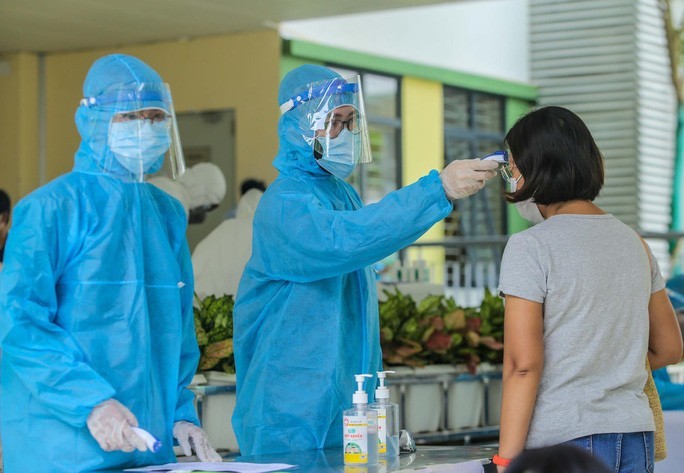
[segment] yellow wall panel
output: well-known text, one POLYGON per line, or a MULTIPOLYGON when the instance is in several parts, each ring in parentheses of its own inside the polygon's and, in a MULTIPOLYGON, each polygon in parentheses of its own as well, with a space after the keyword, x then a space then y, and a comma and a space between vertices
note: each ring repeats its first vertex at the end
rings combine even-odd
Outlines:
MULTIPOLYGON (((404 185, 412 183, 428 173, 431 169, 441 170, 444 166, 443 102, 443 89, 441 83, 408 77, 402 79, 402 143, 403 161, 402 176, 404 185)), ((424 248, 413 248, 408 251, 408 262, 424 259, 433 271, 433 282, 442 283, 443 279, 445 253, 443 247, 426 247, 424 248)), ((418 241, 442 241, 444 237, 444 223, 439 221, 418 241)))
POLYGON ((0 57, 2 71, 0 78, 0 187, 8 192, 14 203, 37 186, 39 180, 38 155, 39 151, 38 134, 38 59, 36 55, 22 53, 0 57))

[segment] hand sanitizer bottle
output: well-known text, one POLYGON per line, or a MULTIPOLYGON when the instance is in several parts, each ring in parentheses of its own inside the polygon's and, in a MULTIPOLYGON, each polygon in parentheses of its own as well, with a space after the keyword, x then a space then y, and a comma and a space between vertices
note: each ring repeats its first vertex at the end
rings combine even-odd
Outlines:
POLYGON ((385 385, 386 373, 394 373, 394 371, 382 371, 377 373, 379 385, 375 392, 375 402, 368 407, 378 412, 378 452, 380 457, 394 457, 399 455, 399 405, 389 401, 389 390, 385 385))
POLYGON ((377 412, 368 407, 368 396, 363 387, 364 378, 373 378, 368 374, 356 374, 355 378, 357 385, 357 390, 353 395, 353 407, 343 412, 343 431, 344 465, 360 465, 367 466, 378 465, 378 437, 377 412))

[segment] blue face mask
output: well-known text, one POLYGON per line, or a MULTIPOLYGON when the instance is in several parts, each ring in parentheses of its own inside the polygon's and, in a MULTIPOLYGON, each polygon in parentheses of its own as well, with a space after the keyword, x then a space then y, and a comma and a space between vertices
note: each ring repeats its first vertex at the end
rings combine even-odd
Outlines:
POLYGON ((152 122, 148 120, 131 120, 122 122, 111 123, 108 139, 108 145, 118 162, 126 169, 132 173, 138 175, 156 172, 162 165, 165 153, 169 148, 171 142, 167 122, 152 122))
POLYGON ((321 167, 340 179, 345 179, 351 175, 357 165, 352 162, 354 154, 354 150, 355 146, 360 146, 359 139, 353 134, 344 128, 337 137, 333 139, 328 139, 325 137, 316 137, 317 143, 320 147, 322 157, 316 161, 321 167))

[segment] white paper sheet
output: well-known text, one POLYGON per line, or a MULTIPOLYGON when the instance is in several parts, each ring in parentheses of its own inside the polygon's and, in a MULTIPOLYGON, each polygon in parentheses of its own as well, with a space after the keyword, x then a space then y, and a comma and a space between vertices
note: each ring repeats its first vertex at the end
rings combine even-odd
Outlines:
POLYGON ((146 467, 127 469, 124 471, 142 472, 199 471, 222 472, 253 473, 262 473, 293 468, 296 465, 273 463, 275 464, 261 464, 251 463, 229 462, 218 463, 214 462, 181 462, 179 463, 170 463, 162 465, 155 465, 146 467))

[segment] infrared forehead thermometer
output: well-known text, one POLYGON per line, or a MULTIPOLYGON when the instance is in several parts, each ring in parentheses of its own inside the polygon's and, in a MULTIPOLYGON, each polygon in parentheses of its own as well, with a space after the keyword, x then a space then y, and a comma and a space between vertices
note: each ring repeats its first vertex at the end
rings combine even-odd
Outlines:
POLYGON ((507 163, 508 161, 508 153, 505 151, 497 151, 482 158, 480 159, 482 160, 489 160, 494 161, 500 164, 507 163))

